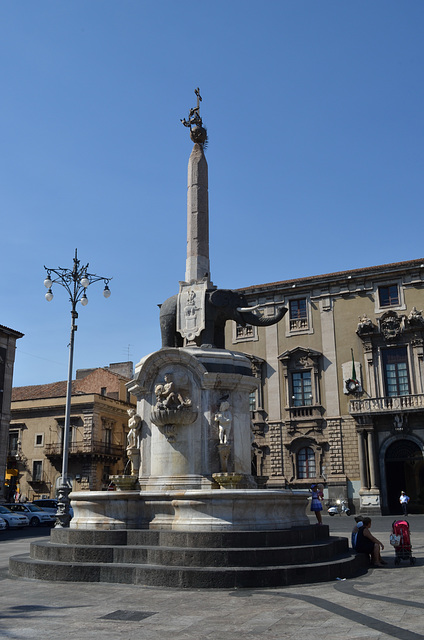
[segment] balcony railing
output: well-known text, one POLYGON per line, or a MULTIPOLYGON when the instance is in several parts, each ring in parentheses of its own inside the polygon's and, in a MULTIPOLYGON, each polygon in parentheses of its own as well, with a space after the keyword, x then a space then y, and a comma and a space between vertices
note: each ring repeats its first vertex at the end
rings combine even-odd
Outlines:
POLYGON ((308 318, 297 318, 295 319, 290 319, 290 331, 298 331, 307 330, 309 327, 308 318))
POLYGON ((36 474, 30 472, 28 475, 27 481, 31 484, 48 484, 49 482, 48 478, 44 471, 41 471, 41 472, 34 473, 36 474))
MULTIPOLYGON (((93 441, 72 442, 69 445, 69 455, 99 455, 116 457, 120 457, 124 455, 124 446, 111 444, 99 441, 93 441)), ((52 444, 47 444, 44 449, 46 457, 61 456, 63 452, 63 447, 62 443, 54 443, 52 444)))
POLYGON ((319 405, 303 405, 305 406, 293 407, 287 407, 286 410, 289 414, 290 420, 312 419, 316 419, 321 418, 322 414, 322 407, 319 405))
POLYGON ((351 415, 381 414, 420 411, 424 411, 424 394, 418 394, 414 395, 375 398, 359 399, 351 400, 349 404, 349 411, 351 415))

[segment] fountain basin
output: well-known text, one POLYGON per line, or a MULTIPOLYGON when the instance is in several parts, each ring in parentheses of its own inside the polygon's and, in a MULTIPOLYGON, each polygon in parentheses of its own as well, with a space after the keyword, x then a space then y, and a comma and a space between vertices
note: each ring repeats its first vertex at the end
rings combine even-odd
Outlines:
POLYGON ((70 496, 74 514, 70 527, 74 529, 150 529, 192 531, 250 531, 279 530, 308 525, 309 521, 306 512, 308 492, 296 492, 289 490, 217 489, 211 490, 160 491, 74 492, 70 496))

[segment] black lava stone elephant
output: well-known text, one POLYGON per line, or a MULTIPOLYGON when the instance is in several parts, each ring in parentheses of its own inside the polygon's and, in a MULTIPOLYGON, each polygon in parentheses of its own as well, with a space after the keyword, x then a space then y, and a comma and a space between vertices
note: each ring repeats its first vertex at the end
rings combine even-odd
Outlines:
MULTIPOLYGON (((233 320, 242 326, 248 324, 256 326, 270 326, 280 321, 288 310, 282 306, 275 315, 270 317, 264 317, 257 315, 252 311, 257 307, 248 307, 248 303, 244 295, 232 290, 217 289, 206 292, 205 307, 205 328, 195 340, 196 345, 210 345, 217 348, 225 349, 225 325, 228 320, 233 320)), ((165 301, 160 307, 160 323, 162 339, 162 347, 183 347, 183 339, 176 329, 176 320, 178 293, 165 301)))

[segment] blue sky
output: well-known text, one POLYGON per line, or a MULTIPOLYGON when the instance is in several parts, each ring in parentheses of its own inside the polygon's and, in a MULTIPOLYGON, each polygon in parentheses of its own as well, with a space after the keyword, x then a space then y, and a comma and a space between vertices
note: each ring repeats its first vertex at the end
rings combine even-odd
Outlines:
POLYGON ((420 0, 357 0, 199 1, 195 4, 164 0, 37 0, 5 0, 0 3, 0 199, 2 227, 0 323, 25 333, 16 352, 14 386, 66 380, 71 309, 65 291, 56 288, 53 302, 45 302, 44 267, 71 267, 75 249, 94 274, 111 277, 111 298, 104 300, 100 284, 88 289, 89 305, 80 307, 74 368, 101 366, 129 359, 135 361, 160 347, 157 304, 178 291, 178 283, 185 276, 187 163, 192 144, 180 121, 195 104, 194 88, 199 85, 203 99, 201 111, 209 136, 210 251, 212 279, 220 287, 233 288, 423 257, 423 105, 424 3, 420 0))

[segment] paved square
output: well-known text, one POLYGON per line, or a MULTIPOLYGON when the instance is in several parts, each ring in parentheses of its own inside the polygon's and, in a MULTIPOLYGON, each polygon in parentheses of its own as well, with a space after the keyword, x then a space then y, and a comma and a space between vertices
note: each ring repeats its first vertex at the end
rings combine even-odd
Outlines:
MULTIPOLYGON (((388 541, 393 516, 373 518, 372 532, 385 544, 383 556, 389 563, 387 568, 371 569, 368 574, 356 579, 274 589, 222 590, 177 590, 114 584, 51 583, 10 578, 7 569, 8 555, 27 552, 30 538, 13 542, 0 541, 0 637, 16 640, 31 638, 56 639, 60 636, 66 638, 116 640, 117 636, 124 639, 157 640, 172 638, 179 640, 238 640, 242 638, 272 640, 332 640, 383 639, 418 640, 424 638, 424 516, 410 516, 413 552, 417 560, 415 568, 405 562, 399 567, 394 567, 394 552, 388 541)), ((348 536, 353 525, 352 518, 324 518, 333 533, 348 536)))

